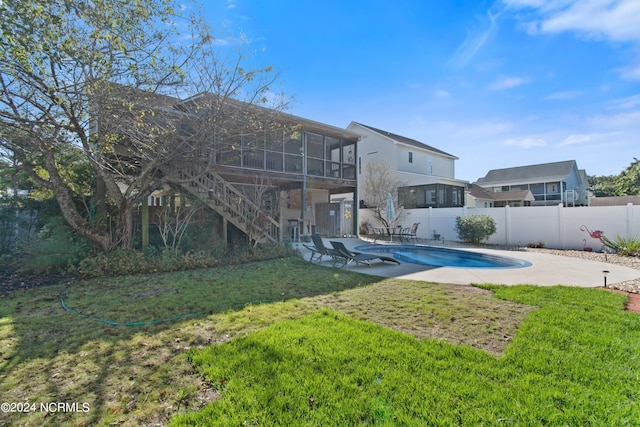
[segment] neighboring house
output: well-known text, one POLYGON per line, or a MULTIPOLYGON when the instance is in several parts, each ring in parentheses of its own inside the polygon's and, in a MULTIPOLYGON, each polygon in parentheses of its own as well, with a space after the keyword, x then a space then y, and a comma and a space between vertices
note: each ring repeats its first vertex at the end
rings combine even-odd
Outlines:
POLYGON ((624 206, 630 203, 637 206, 640 206, 640 196, 616 196, 612 197, 591 197, 589 200, 589 206, 624 206))
POLYGON ((501 207, 509 206, 513 207, 530 206, 535 199, 530 190, 522 190, 491 192, 475 184, 471 184, 467 190, 465 196, 465 206, 472 208, 476 207, 480 208, 501 207))
POLYGON ((588 204, 588 183, 586 171, 578 169, 576 160, 565 161, 500 169, 490 170, 485 177, 481 178, 475 183, 489 192, 501 192, 530 190, 535 200, 531 202, 531 206, 553 205, 562 203, 566 206, 584 206, 588 204))
POLYGON ((464 206, 464 192, 467 182, 455 179, 455 161, 457 157, 438 149, 413 139, 382 130, 353 121, 347 128, 348 131, 360 135, 361 139, 358 143, 358 193, 360 201, 365 198, 361 177, 365 170, 368 163, 386 161, 395 172, 400 182, 404 184, 398 191, 398 203, 406 209, 424 208, 459 207, 464 206))

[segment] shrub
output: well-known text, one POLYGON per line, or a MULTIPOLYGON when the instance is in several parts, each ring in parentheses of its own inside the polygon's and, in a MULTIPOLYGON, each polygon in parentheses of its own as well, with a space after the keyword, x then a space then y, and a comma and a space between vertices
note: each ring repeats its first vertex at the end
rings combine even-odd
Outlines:
POLYGON ((82 260, 72 272, 82 277, 94 277, 118 275, 125 275, 137 273, 146 273, 152 271, 152 266, 145 258, 144 253, 131 249, 117 249, 109 253, 98 252, 82 260))
POLYGON ((478 244, 485 240, 496 232, 496 224, 493 218, 488 215, 480 215, 475 214, 462 217, 456 217, 456 229, 459 239, 463 241, 478 244))
POLYGON ((37 238, 23 244, 18 251, 19 256, 15 258, 20 270, 26 272, 53 274, 57 273, 78 262, 90 247, 88 242, 70 229, 64 222, 61 217, 56 217, 47 223, 39 232, 37 238))
POLYGON ((627 238, 616 235, 614 239, 612 240, 604 236, 601 237, 601 240, 604 246, 608 248, 618 254, 626 256, 636 256, 640 254, 640 238, 636 237, 629 237, 627 238))
POLYGON ((239 247, 228 250, 223 250, 222 246, 214 246, 212 251, 189 252, 177 255, 175 251, 162 248, 151 248, 145 253, 132 249, 117 249, 109 254, 101 253, 93 254, 79 262, 78 266, 69 270, 70 273, 83 277, 92 277, 111 276, 178 271, 210 267, 229 264, 239 264, 270 259, 286 257, 295 254, 289 246, 279 245, 260 245, 251 250, 245 247, 239 247))

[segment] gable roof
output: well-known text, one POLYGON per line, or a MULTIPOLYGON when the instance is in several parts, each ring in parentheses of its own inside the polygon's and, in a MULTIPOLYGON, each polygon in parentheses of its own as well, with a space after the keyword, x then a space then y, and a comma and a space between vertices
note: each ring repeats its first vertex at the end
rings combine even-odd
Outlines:
POLYGON ((427 150, 456 159, 459 159, 457 157, 438 149, 413 139, 396 134, 366 125, 356 122, 351 122, 354 124, 366 128, 383 136, 393 140, 400 143, 427 150))
POLYGON ((507 184, 519 184, 549 182, 561 181, 569 176, 574 168, 577 168, 575 159, 574 160, 564 161, 549 163, 508 168, 490 170, 485 177, 478 179, 477 183, 483 187, 507 184))
POLYGON ((500 201, 534 201, 535 199, 530 190, 519 190, 499 192, 490 192, 476 184, 472 184, 468 190, 470 195, 477 199, 500 201))

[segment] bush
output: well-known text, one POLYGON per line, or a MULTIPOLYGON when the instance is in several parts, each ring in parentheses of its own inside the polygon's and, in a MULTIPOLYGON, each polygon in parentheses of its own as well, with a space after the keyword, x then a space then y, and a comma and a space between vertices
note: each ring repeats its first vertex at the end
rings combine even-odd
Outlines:
POLYGON ((245 247, 236 248, 229 250, 225 250, 220 246, 216 246, 210 251, 188 252, 184 254, 177 254, 172 250, 152 248, 145 253, 132 249, 118 249, 110 253, 96 253, 82 260, 77 267, 70 269, 70 273, 82 277, 92 277, 111 276, 178 271, 205 268, 221 265, 236 264, 286 257, 295 254, 290 247, 282 245, 260 245, 251 250, 245 247))
POLYGON ((56 217, 47 223, 39 232, 37 238, 23 244, 18 250, 18 255, 15 259, 20 270, 25 272, 54 274, 65 270, 68 266, 76 264, 88 250, 90 246, 88 242, 70 229, 61 217, 56 217))
POLYGON ((629 237, 627 238, 616 235, 614 239, 612 240, 603 236, 601 238, 603 245, 618 254, 626 256, 636 256, 640 254, 640 238, 636 237, 629 237))
POLYGON ((478 244, 485 240, 496 232, 496 224, 492 217, 488 215, 480 215, 475 214, 462 217, 456 217, 456 229, 459 239, 463 241, 478 244))

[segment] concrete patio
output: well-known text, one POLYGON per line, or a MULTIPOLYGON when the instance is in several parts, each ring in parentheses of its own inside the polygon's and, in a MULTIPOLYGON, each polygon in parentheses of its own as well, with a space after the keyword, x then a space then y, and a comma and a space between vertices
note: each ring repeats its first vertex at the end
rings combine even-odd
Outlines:
MULTIPOLYGON (((385 277, 392 277, 441 283, 464 284, 474 284, 489 283, 509 285, 522 284, 531 284, 543 286, 562 285, 584 287, 601 287, 604 283, 604 270, 608 271, 606 283, 610 284, 640 278, 640 271, 630 268, 604 262, 600 262, 571 257, 532 252, 473 248, 448 244, 447 248, 458 248, 464 250, 521 259, 531 262, 531 266, 520 268, 492 269, 470 268, 435 267, 406 263, 398 265, 391 263, 384 263, 374 260, 370 266, 352 263, 347 268, 348 270, 385 277)), ((343 242, 347 248, 353 249, 358 246, 370 243, 356 238, 323 238, 326 245, 330 247, 329 241, 336 240, 343 242)), ((294 243, 294 247, 300 251, 307 261, 311 252, 300 243, 294 243)), ((321 264, 331 267, 332 261, 325 257, 321 264)), ((306 245, 313 246, 312 242, 306 245)))

